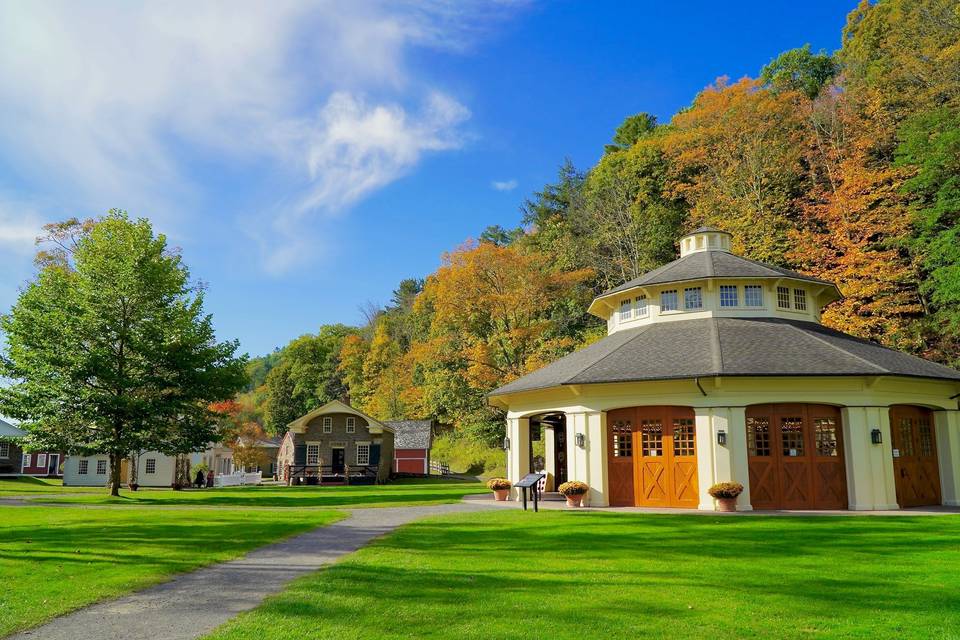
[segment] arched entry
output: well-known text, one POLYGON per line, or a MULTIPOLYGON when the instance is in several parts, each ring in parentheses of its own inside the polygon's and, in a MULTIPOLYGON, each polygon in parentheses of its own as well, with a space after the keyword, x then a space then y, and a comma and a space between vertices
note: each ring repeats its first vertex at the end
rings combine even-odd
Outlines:
POLYGON ((548 475, 547 488, 551 491, 555 491, 559 485, 567 481, 568 477, 566 427, 566 417, 564 413, 549 413, 530 417, 530 468, 532 472, 538 470, 535 462, 534 443, 543 440, 543 466, 548 475))
POLYGON ((935 430, 932 412, 928 409, 914 406, 898 405, 890 408, 891 435, 893 452, 893 461, 897 501, 901 508, 917 506, 937 505, 941 504, 941 491, 935 430))
POLYGON ((840 412, 837 407, 811 404, 767 404, 748 407, 746 411, 746 424, 751 504, 756 509, 846 509, 848 505, 840 412))
POLYGON ((676 507, 697 508, 699 500, 697 469, 695 422, 693 410, 688 407, 656 406, 623 408, 608 412, 608 483, 610 505, 626 506, 676 507))

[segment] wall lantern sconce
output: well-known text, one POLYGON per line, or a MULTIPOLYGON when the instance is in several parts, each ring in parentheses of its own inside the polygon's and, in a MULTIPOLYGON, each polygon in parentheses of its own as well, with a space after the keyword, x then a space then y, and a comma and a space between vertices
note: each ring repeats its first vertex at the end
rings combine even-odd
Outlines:
POLYGON ((505 437, 503 440, 503 450, 508 451, 510 447, 510 441, 509 437, 505 437))
POLYGON ((727 434, 725 430, 719 430, 717 433, 717 444, 723 446, 727 445, 727 434))
POLYGON ((583 433, 576 433, 575 438, 575 442, 577 447, 581 448, 585 448, 585 437, 583 433))
POLYGON ((871 440, 872 444, 882 444, 882 434, 880 429, 875 428, 871 430, 871 440))

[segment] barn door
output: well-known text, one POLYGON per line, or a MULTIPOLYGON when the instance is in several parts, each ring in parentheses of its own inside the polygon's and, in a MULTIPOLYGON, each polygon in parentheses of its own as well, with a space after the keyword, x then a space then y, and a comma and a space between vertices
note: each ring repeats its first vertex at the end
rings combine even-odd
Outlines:
POLYGON ((896 406, 890 408, 890 414, 895 484, 898 504, 902 507, 938 505, 941 503, 941 492, 934 426, 932 412, 924 408, 909 406, 896 406))
POLYGON ((692 409, 681 407, 638 407, 637 412, 637 429, 635 437, 636 463, 636 490, 638 506, 696 508, 699 501, 697 469, 695 423, 692 409))
POLYGON ((608 471, 609 503, 613 506, 631 506, 635 505, 634 482, 634 438, 635 412, 633 408, 610 411, 607 416, 608 430, 608 471))
POLYGON ((746 429, 751 502, 754 509, 844 509, 848 506, 840 416, 837 407, 822 405, 789 404, 749 406, 746 413, 746 429))

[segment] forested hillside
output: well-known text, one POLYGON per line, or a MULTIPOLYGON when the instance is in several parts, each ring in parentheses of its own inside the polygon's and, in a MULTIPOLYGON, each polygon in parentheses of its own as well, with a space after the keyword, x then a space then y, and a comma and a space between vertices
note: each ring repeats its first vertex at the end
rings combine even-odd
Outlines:
POLYGON ((840 50, 833 54, 811 52, 808 47, 787 51, 759 70, 756 78, 718 79, 666 123, 646 113, 625 118, 595 166, 582 170, 563 162, 556 180, 526 200, 517 229, 493 227, 444 256, 442 266, 424 280, 403 279, 388 307, 371 312, 366 327, 327 326, 250 365, 256 384, 240 399, 252 416, 277 433, 293 417, 333 397, 348 396, 353 405, 381 419, 432 417, 455 426, 459 435, 492 445, 502 437, 503 416, 484 402, 486 392, 604 335, 604 328, 584 311, 593 295, 676 258, 675 240, 684 231, 706 223, 734 232, 738 253, 836 282, 846 298, 826 309, 826 325, 954 366, 960 365, 960 7, 955 0, 865 0, 849 16, 840 50))

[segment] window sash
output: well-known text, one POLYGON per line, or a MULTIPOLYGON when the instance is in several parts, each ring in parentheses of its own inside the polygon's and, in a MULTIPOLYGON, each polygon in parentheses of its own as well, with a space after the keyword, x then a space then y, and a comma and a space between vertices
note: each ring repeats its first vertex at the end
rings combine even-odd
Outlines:
POLYGON ((702 291, 701 287, 684 288, 684 308, 688 310, 703 309, 702 291))
POLYGON ((739 306, 738 286, 734 285, 720 285, 720 307, 735 307, 739 306))
POLYGON ((46 467, 47 461, 47 456, 45 453, 37 454, 36 467, 46 467))
POLYGON ((317 444, 307 444, 306 464, 311 465, 319 465, 319 456, 320 446, 317 444))
POLYGON ((777 303, 779 308, 784 309, 791 309, 790 298, 790 292, 789 288, 785 287, 777 287, 777 303))
POLYGON ((322 433, 332 433, 332 417, 324 417, 322 421, 322 433))
POLYGON ((631 319, 632 313, 631 301, 629 299, 621 302, 619 314, 619 319, 621 322, 626 321, 631 319))
POLYGON ((97 462, 96 475, 106 475, 107 471, 107 460, 98 460, 97 462))
POLYGON ((78 475, 87 475, 89 471, 89 460, 79 460, 78 465, 78 475))
POLYGON ((802 289, 794 289, 794 305, 796 310, 804 311, 807 309, 806 296, 806 291, 802 289))
POLYGON ((355 433, 356 427, 355 417, 346 417, 346 433, 355 433))
POLYGON ((156 459, 151 458, 145 461, 145 474, 152 474, 156 473, 156 459))
POLYGON ((757 285, 746 285, 744 288, 744 302, 745 306, 754 307, 759 307, 763 306, 763 291, 761 286, 757 285))
POLYGON ((8 442, 0 442, 0 458, 9 458, 10 447, 8 442))
POLYGON ((356 464, 359 466, 365 466, 369 465, 370 459, 370 443, 357 443, 356 456, 356 464))
POLYGON ((635 314, 637 318, 642 318, 647 317, 649 312, 646 295, 642 295, 635 298, 635 314))
POLYGON ((668 311, 676 311, 678 308, 678 290, 669 290, 661 292, 661 301, 660 308, 661 312, 668 311))

